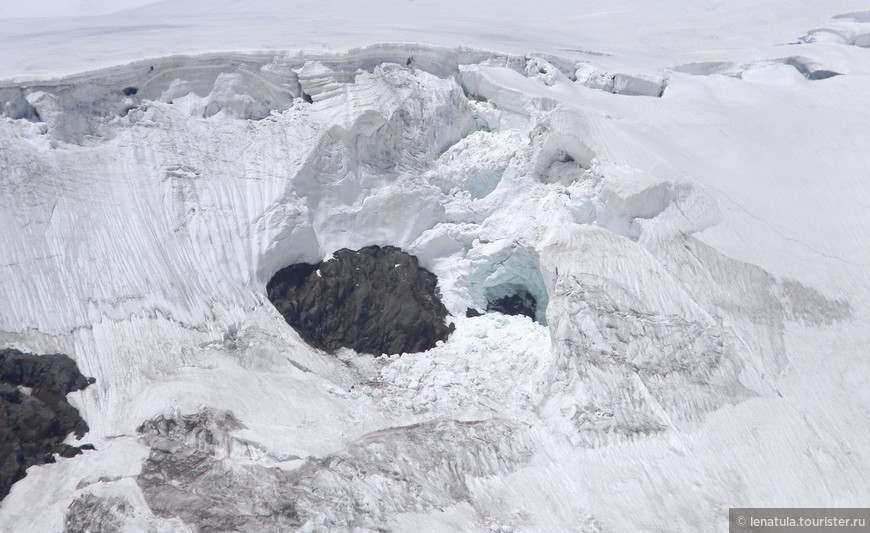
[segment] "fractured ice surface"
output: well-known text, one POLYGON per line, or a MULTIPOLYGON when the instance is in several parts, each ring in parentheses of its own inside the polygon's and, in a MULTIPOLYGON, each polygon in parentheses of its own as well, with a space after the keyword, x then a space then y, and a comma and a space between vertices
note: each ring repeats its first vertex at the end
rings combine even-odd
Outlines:
MULTIPOLYGON (((140 429, 151 451, 138 481, 150 507, 158 516, 179 517, 203 531, 224 530, 286 531, 290 529, 317 530, 342 530, 355 527, 376 530, 388 527, 392 515, 407 511, 439 508, 475 498, 467 485, 469 478, 508 474, 527 462, 533 451, 519 426, 505 421, 434 422, 380 430, 351 443, 346 450, 321 458, 307 458, 291 472, 255 464, 242 464, 232 461, 235 452, 229 433, 242 427, 229 413, 204 411, 197 414, 146 421, 140 429)), ((92 502, 91 524, 103 519, 105 503, 92 502)), ((125 503, 114 503, 113 521, 123 524, 125 503)), ((71 515, 84 524, 79 508, 84 509, 86 501, 72 506, 71 515)))
MULTIPOLYGON (((473 531, 662 530, 662 509, 675 516, 693 502, 676 530, 705 530, 733 504, 771 504, 783 490, 793 503, 858 503, 869 463, 855 419, 865 407, 860 321, 866 316, 865 260, 847 231, 820 233, 815 227, 861 227, 858 208, 826 214, 825 205, 862 197, 851 173, 864 168, 861 135, 820 134, 835 119, 863 122, 863 107, 855 105, 848 116, 822 106, 787 107, 793 102, 819 101, 822 90, 861 82, 809 43, 810 50, 769 64, 756 57, 715 60, 702 52, 666 76, 628 67, 618 56, 594 55, 596 61, 384 44, 343 54, 219 53, 148 60, 65 79, 3 85, 0 170, 1 341, 10 345, 70 353, 96 384, 69 397, 88 422, 97 452, 29 471, 0 505, 0 522, 21 529, 259 530, 409 530, 424 527, 473 531), (412 353, 361 358, 345 347, 329 355, 310 348, 269 303, 267 284, 282 268, 372 246, 399 246, 437 277, 446 318, 457 329, 412 353), (803 71, 846 71, 845 76, 813 83, 803 71), (800 475, 807 463, 839 474, 823 479, 800 475), (735 64, 753 66, 743 79, 725 76, 735 64), (793 477, 786 487, 768 475, 774 468, 793 477), (498 311, 467 319, 466 309, 498 311)), ((844 102, 861 102, 861 91, 841 91, 844 102)))

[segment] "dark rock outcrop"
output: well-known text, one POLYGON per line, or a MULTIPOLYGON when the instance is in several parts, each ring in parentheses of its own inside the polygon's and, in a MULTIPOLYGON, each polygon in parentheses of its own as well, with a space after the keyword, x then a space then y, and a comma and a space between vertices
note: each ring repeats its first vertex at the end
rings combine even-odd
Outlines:
POLYGON ((33 465, 54 462, 53 453, 68 458, 81 453, 81 448, 62 443, 71 432, 80 438, 88 431, 88 427, 75 408, 67 402, 66 395, 71 392, 83 389, 95 381, 91 378, 87 378, 80 373, 74 361, 64 354, 41 355, 29 354, 12 349, 0 350, 0 501, 8 494, 12 484, 24 477, 27 468, 33 465))
POLYGON ((514 293, 502 297, 490 299, 487 306, 487 312, 497 312, 509 315, 520 315, 530 317, 534 322, 536 315, 537 307, 537 303, 536 299, 529 291, 522 287, 517 287, 514 293))
POLYGON ((478 310, 474 308, 467 308, 466 311, 466 316, 467 318, 471 318, 478 317, 483 315, 483 313, 478 310))
POLYGON ((306 264, 292 265, 279 271, 267 285, 268 297, 291 326, 311 345, 329 351, 344 347, 375 355, 425 351, 435 346, 437 341, 446 340, 453 327, 445 324, 447 311, 440 299, 436 276, 419 266, 415 257, 395 247, 370 246, 357 251, 343 249, 334 253, 334 258, 316 265, 306 264))

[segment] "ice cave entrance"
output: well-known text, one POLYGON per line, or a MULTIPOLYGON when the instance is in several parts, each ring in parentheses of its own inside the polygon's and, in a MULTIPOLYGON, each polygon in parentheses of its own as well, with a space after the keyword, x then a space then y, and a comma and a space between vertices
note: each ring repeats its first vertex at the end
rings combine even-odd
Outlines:
POLYGON ((525 287, 521 285, 509 284, 505 284, 486 289, 487 312, 497 312, 508 315, 525 316, 535 321, 537 314, 537 300, 533 294, 525 287))
POLYGON ((359 250, 342 249, 334 253, 332 258, 315 265, 304 263, 291 265, 278 271, 267 284, 268 298, 291 326, 311 345, 332 352, 343 347, 374 355, 421 352, 432 348, 440 340, 446 340, 454 327, 445 323, 447 311, 441 300, 436 275, 419 266, 417 258, 395 247, 370 246, 359 250))

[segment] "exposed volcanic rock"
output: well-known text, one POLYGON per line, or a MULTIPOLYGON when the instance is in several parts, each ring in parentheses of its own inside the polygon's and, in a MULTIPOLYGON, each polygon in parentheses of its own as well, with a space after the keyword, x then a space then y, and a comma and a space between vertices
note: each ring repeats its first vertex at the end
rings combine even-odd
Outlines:
POLYGON ((267 285, 268 297, 289 323, 309 344, 330 351, 343 347, 374 355, 424 351, 435 346, 437 341, 446 339, 453 328, 444 324, 447 311, 440 299, 436 276, 419 266, 415 257, 395 247, 370 246, 357 251, 343 249, 335 252, 333 258, 317 265, 305 264, 292 265, 279 271, 267 285))
POLYGON ((80 439, 89 428, 75 408, 67 402, 66 394, 83 389, 94 382, 93 378, 86 378, 79 371, 74 361, 64 354, 40 355, 28 354, 12 349, 2 349, 0 353, 0 500, 8 494, 12 484, 25 476, 26 469, 32 465, 54 462, 53 454, 57 453, 64 457, 71 457, 80 453, 82 448, 70 446, 62 442, 71 432, 80 439))

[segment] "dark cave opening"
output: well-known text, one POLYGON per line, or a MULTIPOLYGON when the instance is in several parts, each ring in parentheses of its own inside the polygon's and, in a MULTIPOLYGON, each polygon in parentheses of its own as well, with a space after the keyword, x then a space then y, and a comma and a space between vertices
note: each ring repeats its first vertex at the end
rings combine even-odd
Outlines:
POLYGON ((498 290, 490 291, 487 297, 487 312, 496 312, 508 315, 526 316, 534 321, 536 320, 537 304, 537 300, 526 287, 515 285, 502 287, 498 290))

